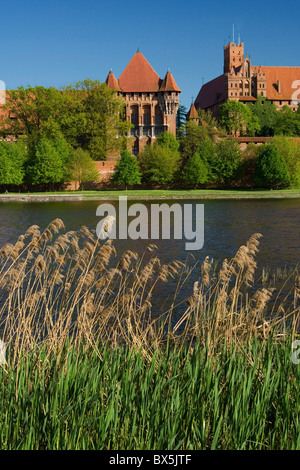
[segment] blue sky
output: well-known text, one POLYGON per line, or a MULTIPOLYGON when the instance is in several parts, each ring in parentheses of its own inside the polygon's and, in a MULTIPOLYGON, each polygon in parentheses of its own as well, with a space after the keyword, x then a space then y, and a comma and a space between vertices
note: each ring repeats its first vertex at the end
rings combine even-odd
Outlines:
POLYGON ((251 55, 253 65, 300 66, 300 5, 298 1, 258 1, 246 2, 233 0, 229 1, 155 1, 86 0, 62 1, 29 0, 5 3, 1 1, 0 53, 0 80, 5 81, 7 88, 12 89, 22 85, 38 85, 59 87, 87 78, 104 81, 111 67, 117 79, 138 47, 162 79, 169 68, 182 91, 181 102, 189 108, 193 96, 195 99, 202 84, 221 74, 223 65, 223 46, 232 39, 232 25, 235 24, 235 41, 239 36, 245 44, 245 52, 251 55))

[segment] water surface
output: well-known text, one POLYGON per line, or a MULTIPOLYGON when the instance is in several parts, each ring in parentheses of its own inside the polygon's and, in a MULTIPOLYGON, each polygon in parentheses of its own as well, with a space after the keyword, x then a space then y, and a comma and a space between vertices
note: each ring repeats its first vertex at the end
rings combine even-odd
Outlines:
MULTIPOLYGON (((260 242, 260 250, 257 259, 260 266, 276 267, 293 266, 300 262, 300 199, 240 200, 194 200, 166 201, 144 201, 150 212, 150 203, 189 204, 203 203, 205 212, 205 239, 203 249, 190 252, 196 259, 203 259, 207 255, 217 260, 228 258, 234 255, 239 246, 245 243, 253 233, 260 232, 263 236, 260 242)), ((67 230, 78 230, 83 224, 94 230, 100 219, 95 214, 100 201, 85 201, 79 202, 21 203, 0 203, 0 247, 7 242, 12 243, 33 224, 44 228, 57 217, 63 220, 67 230)), ((159 255, 166 261, 177 259, 184 261, 189 253, 185 248, 185 240, 155 240, 159 255)), ((145 240, 116 240, 115 245, 121 253, 127 248, 143 252, 149 241, 145 240)), ((110 203, 117 207, 118 201, 101 201, 110 203)), ((130 200, 127 205, 143 202, 130 200)))

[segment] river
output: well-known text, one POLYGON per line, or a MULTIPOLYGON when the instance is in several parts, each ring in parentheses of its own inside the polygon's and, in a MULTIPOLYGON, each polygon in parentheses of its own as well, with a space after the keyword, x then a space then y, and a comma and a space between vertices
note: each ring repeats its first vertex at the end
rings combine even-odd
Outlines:
MULTIPOLYGON (((165 261, 170 261, 176 259, 184 261, 189 254, 198 259, 202 260, 208 255, 216 260, 220 260, 233 256, 240 245, 244 244, 253 233, 261 232, 260 249, 257 259, 259 266, 273 268, 289 266, 294 266, 300 262, 300 199, 270 199, 266 200, 253 199, 249 200, 186 200, 128 201, 128 206, 137 202, 143 202, 150 211, 150 203, 185 204, 204 204, 204 244, 202 250, 187 252, 185 248, 185 240, 154 240, 158 247, 158 254, 165 261)), ((94 230, 100 218, 96 216, 96 210, 100 203, 110 203, 117 207, 118 201, 85 201, 79 202, 21 203, 0 203, 0 247, 7 242, 12 243, 33 224, 45 228, 54 218, 62 218, 67 230, 78 230, 83 224, 94 230)), ((148 244, 148 240, 116 240, 115 244, 119 252, 129 249, 142 252, 148 244)))

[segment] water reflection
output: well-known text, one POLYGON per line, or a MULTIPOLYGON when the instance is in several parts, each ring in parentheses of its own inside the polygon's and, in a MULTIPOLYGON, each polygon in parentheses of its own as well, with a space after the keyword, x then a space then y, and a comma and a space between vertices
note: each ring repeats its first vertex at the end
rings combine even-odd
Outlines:
MULTIPOLYGON (((300 260, 300 247, 299 242, 300 228, 300 199, 295 199, 271 200, 231 200, 179 201, 180 204, 190 204, 204 203, 205 211, 205 238, 203 250, 191 252, 196 258, 201 260, 207 255, 216 259, 233 256, 239 246, 247 241, 252 234, 258 232, 262 234, 258 261, 261 266, 275 267, 296 265, 300 260)), ((25 232, 30 225, 35 224, 44 229, 54 219, 58 217, 64 221, 67 230, 77 230, 83 225, 95 229, 99 220, 96 216, 96 209, 100 201, 88 201, 84 202, 26 203, 0 203, 0 245, 9 242, 14 242, 21 233, 25 232)), ((188 254, 185 250, 185 240, 171 240, 155 240, 159 248, 159 254, 165 262, 175 258, 184 261, 188 254)), ((127 248, 143 252, 148 243, 146 240, 116 240, 116 247, 122 251, 127 248)), ((175 200, 152 201, 152 202, 173 204, 175 200)), ((150 212, 150 201, 144 201, 150 212)), ((128 205, 142 201, 128 201, 128 205)), ((112 202, 117 209, 117 201, 112 202)))

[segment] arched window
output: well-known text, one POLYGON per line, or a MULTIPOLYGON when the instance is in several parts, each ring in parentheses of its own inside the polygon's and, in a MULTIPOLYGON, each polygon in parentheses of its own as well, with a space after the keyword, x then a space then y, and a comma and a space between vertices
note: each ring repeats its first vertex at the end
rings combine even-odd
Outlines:
POLYGON ((138 125, 138 106, 136 105, 132 106, 131 107, 131 123, 136 126, 138 125))
POLYGON ((162 125, 163 123, 163 118, 159 105, 156 105, 155 110, 155 124, 158 125, 162 125))
POLYGON ((143 108, 143 122, 144 126, 150 126, 151 124, 151 109, 149 105, 145 105, 143 108))

